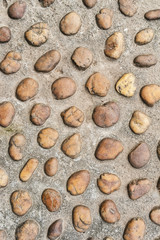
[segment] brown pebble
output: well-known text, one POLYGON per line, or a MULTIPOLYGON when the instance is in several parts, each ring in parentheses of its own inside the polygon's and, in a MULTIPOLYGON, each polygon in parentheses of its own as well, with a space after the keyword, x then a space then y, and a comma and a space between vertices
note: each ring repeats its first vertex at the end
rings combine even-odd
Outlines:
POLYGON ((15 109, 12 103, 10 102, 4 102, 0 103, 0 126, 4 127, 8 127, 12 122, 15 115, 15 109))
POLYGON ((27 220, 17 227, 15 237, 16 235, 16 240, 36 240, 36 238, 39 233, 40 228, 38 223, 34 220, 27 220))
POLYGON ((0 167, 0 188, 5 187, 8 185, 9 178, 7 173, 5 169, 0 167))
POLYGON ((21 66, 20 61, 22 59, 20 53, 12 51, 8 53, 7 54, 0 64, 0 68, 3 73, 8 74, 12 74, 17 72, 17 70, 18 72, 21 66))
POLYGON ((35 104, 31 110, 30 117, 31 122, 36 125, 39 126, 44 124, 49 117, 51 112, 51 110, 49 106, 41 103, 37 104, 35 104))
POLYGON ((142 142, 137 145, 139 146, 137 146, 130 152, 128 157, 129 159, 130 164, 134 167, 139 169, 140 168, 144 167, 148 162, 150 158, 150 152, 148 146, 145 142, 142 142))
POLYGON ((115 204, 112 200, 106 200, 104 201, 103 201, 100 207, 100 213, 103 220, 108 223, 114 223, 120 220, 120 214, 115 204))
POLYGON ((97 26, 98 24, 99 28, 106 30, 110 28, 112 25, 113 11, 109 9, 105 8, 103 9, 99 10, 101 11, 96 15, 97 26))
POLYGON ((60 237, 61 233, 62 235, 63 225, 63 220, 61 219, 59 219, 57 220, 51 224, 48 230, 47 236, 50 240, 54 240, 59 237, 60 237))
POLYGON ((52 4, 53 4, 55 0, 40 0, 40 2, 41 2, 43 7, 48 7, 52 4))
POLYGON ((9 28, 4 26, 2 27, 0 27, 0 43, 5 43, 9 41, 10 41, 11 37, 11 32, 9 28))
POLYGON ((79 30, 81 26, 81 20, 79 15, 75 12, 71 12, 69 13, 63 17, 60 23, 60 30, 61 30, 63 34, 68 35, 72 35, 76 34, 79 30))
POLYGON ((44 170, 46 174, 47 175, 51 177, 55 175, 57 173, 58 169, 58 160, 55 158, 51 158, 47 160, 44 166, 44 170))
POLYGON ((16 95, 18 99, 22 101, 26 101, 34 97, 38 92, 39 85, 37 81, 31 78, 26 78, 22 80, 18 85, 16 91, 16 95))
POLYGON ((154 104, 160 100, 160 86, 155 84, 151 84, 144 86, 141 90, 140 94, 142 99, 147 105, 151 107, 155 105, 154 104))
POLYGON ((19 133, 18 133, 14 135, 13 135, 10 140, 9 144, 9 148, 8 150, 10 157, 14 160, 18 161, 22 159, 23 157, 24 148, 26 143, 26 139, 24 135, 19 133))
POLYGON ((20 180, 24 182, 26 182, 30 179, 37 167, 39 162, 38 161, 37 159, 33 158, 29 159, 28 161, 23 168, 20 173, 20 180))
POLYGON ((147 54, 149 55, 141 55, 137 56, 134 60, 134 64, 138 67, 143 67, 141 68, 146 67, 146 68, 156 65, 157 61, 157 60, 156 56, 152 54, 147 54))
POLYGON ((123 150, 123 146, 121 142, 115 139, 109 138, 105 138, 101 140, 97 147, 95 154, 96 158, 103 161, 104 160, 112 160, 116 158, 123 150))
POLYGON ((53 82, 51 89, 53 94, 58 100, 67 98, 73 95, 76 91, 76 83, 71 78, 63 77, 61 78, 60 78, 53 82))
POLYGON ((101 174, 97 181, 97 184, 101 192, 105 193, 106 194, 110 194, 115 191, 116 191, 120 188, 121 184, 121 182, 118 176, 114 174, 108 173, 103 173, 105 174, 101 174))
POLYGON ((95 6, 97 2, 97 0, 82 0, 84 4, 87 8, 91 8, 95 6))
POLYGON ((133 73, 125 73, 117 82, 115 87, 117 91, 117 92, 126 97, 132 97, 134 94, 136 90, 135 82, 136 78, 133 73))
POLYGON ((141 218, 134 218, 132 219, 128 222, 124 232, 124 240, 143 240, 145 233, 145 223, 143 219, 141 218))
POLYGON ((61 198, 60 193, 53 189, 48 189, 44 190, 44 191, 42 195, 42 201, 46 207, 50 212, 53 212, 58 211, 61 205, 61 198))
POLYGON ((41 72, 49 72, 53 70, 57 65, 59 62, 61 58, 61 56, 59 52, 55 50, 51 50, 47 52, 38 59, 34 66, 36 71, 41 72))
POLYGON ((89 78, 86 83, 86 87, 88 90, 90 94, 95 95, 102 97, 106 96, 109 90, 110 86, 110 81, 105 76, 98 72, 93 74, 92 74, 89 78))
POLYGON ((68 109, 61 113, 61 117, 63 118, 63 122, 67 125, 71 127, 77 127, 81 126, 82 122, 83 124, 84 118, 84 114, 81 110, 74 106, 73 106, 69 108, 68 109))
POLYGON ((34 45, 32 46, 37 46, 37 47, 42 45, 43 44, 48 40, 49 36, 49 27, 47 23, 41 22, 36 24, 35 24, 30 27, 25 33, 25 37, 29 44, 34 45))
POLYGON ((135 200, 142 197, 142 196, 146 194, 150 191, 151 187, 151 182, 147 179, 138 179, 131 181, 128 186, 128 191, 129 197, 133 200, 135 200))
POLYGON ((27 3, 21 0, 19 0, 17 1, 11 5, 8 9, 8 14, 10 18, 16 19, 20 19, 24 16, 26 9, 27 5, 25 4, 27 3))
POLYGON ((32 205, 32 200, 30 194, 26 191, 22 190, 18 190, 14 192, 13 192, 10 199, 12 208, 12 210, 16 215, 21 216, 22 216, 28 212, 32 205))
POLYGON ((90 182, 90 175, 89 171, 85 170, 80 170, 80 171, 73 173, 69 178, 67 182, 67 191, 72 195, 76 195, 74 196, 78 195, 83 194, 87 188, 90 182))
POLYGON ((93 117, 93 121, 94 121, 96 125, 103 128, 112 126, 116 123, 118 122, 120 116, 120 112, 119 107, 115 102, 108 102, 102 105, 98 106, 94 109, 92 117, 93 117))
POLYGON ((138 6, 137 7, 138 1, 136 0, 119 0, 119 7, 121 12, 125 15, 131 17, 137 12, 138 6))
POLYGON ((144 15, 147 20, 155 20, 160 19, 160 9, 154 9, 156 10, 151 10, 146 13, 144 14, 146 15, 144 15))
POLYGON ((160 142, 159 140, 157 147, 157 154, 160 161, 160 142))
POLYGON ((73 210, 73 223, 75 230, 82 233, 89 229, 90 225, 92 224, 91 213, 89 208, 85 206, 81 205, 76 206, 73 210))
POLYGON ((150 218, 152 221, 153 222, 158 225, 160 225, 160 207, 158 206, 159 207, 155 207, 151 210, 150 214, 150 218))
POLYGON ((145 114, 139 111, 135 111, 133 114, 129 124, 132 131, 136 134, 141 134, 145 132, 149 127, 151 122, 151 119, 145 114))
POLYGON ((73 159, 78 157, 80 153, 82 145, 82 141, 79 133, 76 133, 70 136, 66 139, 64 141, 61 148, 64 153, 65 154, 69 157, 73 159))
POLYGON ((80 70, 85 70, 92 64, 93 60, 93 55, 91 51, 87 48, 83 47, 79 47, 75 49, 71 58, 72 60, 75 64, 80 70))
POLYGON ((108 236, 103 239, 105 240, 114 240, 112 237, 108 236))
POLYGON ((5 231, 0 229, 0 240, 7 240, 7 235, 5 231))
POLYGON ((45 128, 39 131, 41 132, 38 133, 38 137, 37 140, 39 144, 42 148, 48 149, 54 146, 55 145, 59 135, 57 131, 55 129, 51 128, 45 128))
POLYGON ((113 34, 106 40, 105 49, 104 51, 106 55, 107 56, 111 58, 116 59, 120 58, 120 57, 124 51, 125 47, 124 42, 124 38, 122 33, 120 32, 116 32, 113 34))
POLYGON ((154 36, 154 30, 150 28, 145 28, 147 29, 144 29, 138 32, 135 37, 135 42, 140 45, 142 45, 147 44, 151 42, 154 36))

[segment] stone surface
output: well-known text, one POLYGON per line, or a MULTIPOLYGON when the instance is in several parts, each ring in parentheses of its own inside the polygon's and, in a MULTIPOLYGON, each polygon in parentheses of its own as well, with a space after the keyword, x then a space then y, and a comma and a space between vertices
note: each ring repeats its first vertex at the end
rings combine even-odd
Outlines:
POLYGON ((154 30, 150 28, 145 28, 147 29, 144 29, 138 32, 135 37, 135 42, 140 45, 142 45, 147 44, 151 42, 154 36, 154 30))
POLYGON ((99 28, 106 30, 110 28, 112 25, 113 11, 109 9, 105 8, 104 8, 102 9, 101 9, 99 13, 96 16, 97 26, 98 24, 99 28))
POLYGON ((18 161, 22 159, 23 157, 24 148, 26 143, 26 139, 24 135, 19 133, 18 133, 14 135, 13 135, 10 140, 9 145, 8 151, 10 156, 13 160, 18 161))
POLYGON ((7 53, 7 54, 0 64, 0 69, 3 73, 8 74, 12 74, 17 72, 17 70, 18 72, 21 66, 20 61, 22 59, 20 53, 12 51, 10 52, 7 53))
POLYGON ((8 127, 12 122, 15 115, 15 110, 13 104, 10 102, 4 102, 0 103, 0 126, 4 127, 8 127))
POLYGON ((26 101, 34 97, 38 93, 39 85, 37 81, 31 78, 26 78, 22 80, 18 85, 16 91, 16 95, 18 99, 22 101, 26 101))
POLYGON ((7 240, 7 235, 5 231, 4 230, 0 230, 0 240, 7 240))
POLYGON ((41 2, 43 7, 48 7, 52 4, 53 4, 55 0, 40 0, 40 2, 41 2))
POLYGON ((155 105, 154 104, 160 100, 160 86, 155 84, 151 84, 144 86, 141 90, 140 94, 142 99, 147 105, 151 107, 155 105))
POLYGON ((136 90, 135 81, 136 79, 133 73, 127 73, 125 74, 118 80, 116 84, 116 88, 117 92, 124 96, 128 97, 132 97, 134 94, 136 90))
POLYGON ((151 210, 150 214, 150 218, 155 224, 160 225, 160 207, 158 206, 159 207, 155 207, 151 210))
POLYGON ((147 115, 139 111, 135 111, 133 114, 129 124, 132 131, 136 134, 141 134, 145 132, 148 128, 150 126, 151 120, 147 115))
POLYGON ((155 20, 160 19, 160 9, 154 9, 156 10, 151 10, 145 13, 145 15, 144 15, 147 20, 155 20))
POLYGON ((60 236, 62 233, 63 227, 63 223, 62 219, 59 219, 57 220, 51 224, 48 230, 47 237, 51 240, 53 240, 59 237, 60 237, 60 236))
POLYGON ((92 223, 91 213, 89 208, 85 206, 81 205, 76 206, 73 210, 73 223, 75 230, 81 233, 82 233, 89 229, 89 228, 92 223))
POLYGON ((53 189, 48 189, 44 190, 44 191, 42 195, 42 201, 48 210, 48 211, 53 212, 58 211, 61 206, 61 197, 60 193, 53 189))
POLYGON ((108 173, 103 173, 105 174, 101 174, 99 178, 97 180, 97 184, 101 192, 105 193, 106 194, 110 194, 115 191, 116 191, 120 188, 121 184, 121 182, 118 176, 114 174, 108 173))
POLYGON ((69 13, 65 16, 62 19, 60 23, 60 30, 61 30, 63 34, 68 35, 73 35, 77 33, 81 27, 81 20, 79 15, 75 12, 71 12, 69 13))
POLYGON ((61 113, 61 117, 62 117, 64 123, 68 126, 73 127, 77 127, 81 126, 82 122, 83 124, 84 118, 84 113, 78 108, 74 106, 71 107, 61 113))
POLYGON ((34 220, 26 220, 26 221, 22 223, 22 224, 17 227, 15 235, 16 239, 17 240, 36 240, 37 235, 38 237, 40 226, 39 228, 39 224, 34 220))
POLYGON ((30 119, 32 123, 38 126, 43 125, 50 116, 51 112, 50 106, 40 103, 36 104, 35 104, 31 110, 30 115, 30 119))
POLYGON ((152 54, 147 54, 149 55, 141 55, 137 56, 134 60, 134 64, 138 67, 142 67, 141 68, 145 67, 147 68, 153 66, 157 64, 157 60, 156 56, 152 54))
POLYGON ((141 218, 134 218, 132 219, 128 222, 124 232, 124 240, 143 240, 145 233, 145 228, 146 228, 144 220, 141 218))
POLYGON ((109 138, 105 138, 101 140, 97 147, 95 154, 96 158, 103 161, 104 160, 112 160, 116 158, 123 150, 123 147, 121 142, 115 139, 109 138))
POLYGON ((91 51, 87 48, 83 47, 79 47, 75 49, 71 58, 75 65, 81 70, 85 70, 92 64, 93 60, 93 55, 91 51))
POLYGON ((9 28, 5 26, 1 27, 0 28, 0 43, 5 43, 9 41, 10 41, 11 37, 11 32, 9 28))
POLYGON ((104 201, 103 201, 100 207, 100 213, 103 220, 108 223, 115 223, 120 220, 120 214, 115 204, 112 200, 106 200, 104 201))
POLYGON ((25 1, 19 0, 15 2, 8 8, 8 14, 10 18, 16 19, 20 19, 24 16, 26 9, 27 5, 25 1))
POLYGON ((58 160, 55 158, 51 158, 47 160, 44 166, 44 170, 46 174, 47 175, 51 177, 55 175, 57 173, 58 169, 58 160))
POLYGON ((45 128, 41 130, 38 134, 37 140, 39 144, 42 148, 48 149, 54 146, 55 145, 59 135, 57 131, 55 129, 51 128, 45 128))
POLYGON ((157 154, 160 161, 160 142, 159 140, 157 147, 157 154))
POLYGON ((129 196, 132 200, 136 200, 136 199, 140 198, 149 192, 151 188, 151 182, 147 179, 137 179, 132 181, 131 181, 128 186, 128 192, 129 196))
POLYGON ((91 8, 95 6, 97 2, 97 0, 83 0, 84 5, 89 8, 91 8))
POLYGON ((137 12, 138 6, 138 1, 136 0, 119 0, 119 8, 122 13, 127 16, 132 17, 137 12))
POLYGON ((7 173, 5 169, 0 167, 0 188, 5 187, 8 185, 9 178, 7 173))
POLYGON ((38 161, 37 159, 33 158, 31 160, 30 158, 23 168, 20 173, 20 180, 24 182, 26 182, 30 179, 37 167, 39 162, 38 161))

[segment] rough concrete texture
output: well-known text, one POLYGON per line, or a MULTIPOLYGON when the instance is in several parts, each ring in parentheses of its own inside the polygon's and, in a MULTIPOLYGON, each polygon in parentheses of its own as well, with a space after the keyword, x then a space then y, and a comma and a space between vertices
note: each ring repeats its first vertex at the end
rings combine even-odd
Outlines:
MULTIPOLYGON (((147 107, 140 98, 139 93, 142 86, 152 83, 159 84, 159 73, 160 63, 148 69, 141 69, 133 66, 133 60, 137 55, 154 53, 159 59, 160 45, 160 21, 148 21, 144 19, 145 12, 159 7, 159 0, 145 0, 139 1, 139 8, 137 14, 131 18, 125 17, 118 9, 117 0, 99 0, 96 6, 89 10, 84 6, 81 0, 55 0, 54 4, 48 8, 42 8, 38 0, 27 0, 27 10, 25 16, 20 20, 13 20, 8 17, 6 8, 0 0, 0 26, 9 26, 12 33, 11 42, 0 45, 0 61, 4 58, 7 52, 11 50, 19 51, 22 55, 22 68, 15 74, 7 76, 0 72, 0 102, 7 100, 12 102, 16 109, 16 115, 12 124, 7 129, 0 127, 0 144, 1 148, 0 163, 9 173, 9 185, 5 188, 0 190, 0 228, 5 229, 10 240, 15 239, 15 230, 17 225, 28 219, 33 218, 40 224, 41 230, 37 240, 47 239, 47 230, 51 223, 61 217, 64 222, 64 231, 60 239, 65 240, 84 240, 91 236, 96 237, 100 240, 109 235, 116 240, 122 239, 124 229, 128 221, 133 217, 143 217, 147 226, 144 240, 153 240, 160 236, 160 227, 151 222, 149 215, 150 210, 159 203, 160 197, 156 185, 159 175, 159 168, 160 164, 156 152, 156 147, 159 140, 160 126, 160 101, 152 108, 147 107), (92 112, 95 106, 110 100, 116 101, 120 105, 121 113, 119 122, 112 127, 104 129, 97 127, 92 120, 92 112), (124 152, 118 156, 116 160, 100 162, 94 156, 95 149, 98 143, 104 137, 114 137, 122 141, 124 146, 124 152), (86 192, 79 196, 71 196, 66 190, 66 182, 71 173, 85 168, 91 172, 91 182, 86 192), (24 38, 24 33, 32 24, 45 20, 50 26, 50 36, 48 42, 37 48, 29 45, 24 38), (33 205, 29 212, 22 217, 18 217, 11 211, 10 196, 13 191, 18 189, 27 189, 31 194, 33 201, 33 205), (115 61, 111 60, 104 55, 105 39, 116 31, 120 31, 125 35, 126 49, 120 60, 115 61), (85 88, 86 81, 90 75, 96 71, 100 72, 108 77, 111 83, 111 87, 107 96, 103 98, 90 95, 85 88), (78 204, 83 204, 90 207, 93 220, 91 228, 84 234, 77 233, 74 229, 72 223, 72 208, 78 204), (78 89, 75 95, 65 100, 57 100, 53 98, 51 91, 51 84, 58 78, 65 76, 71 77, 76 81, 78 89), (141 140, 149 144, 151 155, 150 161, 144 168, 136 170, 129 163, 127 157, 131 149, 137 145, 141 140), (63 57, 56 69, 49 73, 37 73, 34 69, 34 64, 41 55, 52 49, 58 49, 63 57), (31 77, 37 80, 40 86, 38 95, 28 102, 21 102, 15 98, 15 90, 19 82, 26 77, 31 77), (82 26, 77 35, 68 37, 62 34, 59 29, 59 24, 62 17, 73 9, 81 16, 82 26), (74 160, 67 157, 61 151, 61 144, 64 139, 75 132, 79 132, 83 139, 83 146, 80 156, 74 160), (148 194, 135 201, 129 199, 127 192, 127 185, 132 179, 148 177, 152 182, 152 189, 148 194), (108 196, 100 192, 97 186, 97 179, 103 172, 110 172, 118 175, 122 183, 120 190, 108 196), (8 145, 10 137, 18 132, 23 133, 27 139, 24 159, 18 162, 12 161, 8 154, 8 145), (135 95, 131 98, 126 98, 118 94, 115 90, 115 82, 126 72, 135 73, 137 90, 135 95), (94 63, 85 71, 80 71, 72 64, 71 57, 74 50, 80 46, 88 47, 94 54, 94 63), (85 120, 81 127, 75 129, 65 126, 61 118, 60 113, 73 104, 85 112, 85 120), (99 214, 99 206, 104 199, 111 199, 115 201, 121 215, 121 220, 113 225, 103 222, 99 214), (129 121, 134 110, 142 111, 152 118, 151 127, 142 135, 136 135, 129 129, 129 121), (61 209, 55 213, 50 213, 42 203, 41 196, 44 188, 52 187, 60 192, 63 199, 61 209), (50 117, 43 126, 34 126, 29 119, 29 111, 35 103, 46 103, 50 105, 52 112, 50 117), (37 133, 44 127, 52 127, 59 131, 59 139, 55 146, 49 150, 42 149, 37 142, 37 133), (114 10, 113 26, 105 32, 96 26, 95 16, 104 6, 114 10), (29 158, 38 158, 40 162, 38 168, 30 180, 24 183, 19 180, 19 173, 23 166, 29 158), (134 38, 137 32, 149 26, 155 30, 155 36, 152 42, 144 46, 139 46, 134 43, 134 38), (59 169, 57 174, 51 178, 46 176, 43 169, 45 161, 51 157, 57 157, 59 162, 59 169)), ((9 6, 15 0, 7 0, 9 6)))

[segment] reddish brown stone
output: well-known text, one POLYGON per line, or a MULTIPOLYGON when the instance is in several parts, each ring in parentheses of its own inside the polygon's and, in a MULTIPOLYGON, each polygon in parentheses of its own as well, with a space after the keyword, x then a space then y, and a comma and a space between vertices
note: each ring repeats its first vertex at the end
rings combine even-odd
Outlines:
POLYGON ((102 203, 100 207, 100 213, 103 220, 108 223, 114 223, 120 220, 120 214, 115 204, 112 200, 106 200, 103 202, 102 203))
POLYGON ((128 187, 128 191, 129 197, 133 200, 135 200, 141 197, 149 192, 151 188, 151 182, 147 179, 136 179, 138 180, 134 180, 129 183, 128 187))
POLYGON ((141 68, 146 67, 146 68, 156 65, 157 61, 157 60, 156 56, 152 54, 147 54, 149 55, 141 55, 137 56, 134 60, 134 64, 138 67, 143 67, 141 68))
POLYGON ((16 95, 18 99, 22 101, 26 101, 34 97, 38 92, 39 85, 37 81, 31 78, 26 78, 22 80, 18 85, 16 91, 16 95))
POLYGON ((17 72, 17 70, 18 72, 21 66, 20 61, 22 59, 20 54, 16 52, 11 51, 11 52, 8 53, 5 57, 0 64, 0 68, 3 73, 8 74, 12 74, 17 72))
POLYGON ((19 133, 18 133, 14 135, 13 135, 10 140, 9 144, 9 148, 8 150, 10 157, 14 160, 18 161, 22 159, 23 157, 23 155, 24 147, 26 143, 26 139, 24 135, 19 133))
POLYGON ((73 223, 75 230, 82 233, 89 229, 90 225, 92 224, 91 213, 89 208, 85 206, 81 205, 77 206, 73 209, 73 223))
POLYGON ((4 26, 2 27, 0 27, 0 43, 5 43, 9 41, 10 41, 11 37, 11 32, 9 28, 4 26))
POLYGON ((81 110, 74 106, 73 106, 69 108, 68 109, 61 113, 61 115, 65 124, 71 127, 77 127, 81 126, 82 122, 83 124, 84 118, 84 114, 81 110))
POLYGON ((4 127, 8 127, 12 122, 15 115, 15 109, 12 103, 10 102, 4 102, 0 103, 0 126, 4 127))
POLYGON ((58 169, 58 160, 55 158, 51 158, 47 160, 44 167, 44 170, 47 175, 51 177, 55 175, 57 173, 58 169))
POLYGON ((60 209, 61 203, 61 198, 60 193, 53 189, 48 189, 44 190, 44 191, 42 195, 42 201, 46 207, 50 212, 53 212, 58 211, 59 207, 60 209))
POLYGON ((30 119, 32 123, 39 126, 44 124, 49 117, 51 112, 51 110, 49 106, 41 103, 37 104, 35 104, 32 109, 30 115, 30 119))
POLYGON ((78 68, 82 70, 86 70, 92 63, 93 61, 93 57, 92 53, 88 48, 82 47, 78 47, 74 52, 71 58, 72 58, 72 60, 78 68))
POLYGON ((57 131, 55 129, 49 128, 45 128, 41 130, 38 134, 37 140, 39 144, 42 148, 48 149, 54 146, 55 145, 59 135, 57 131))
POLYGON ((39 233, 40 228, 38 224, 35 220, 27 220, 17 227, 15 236, 16 238, 16 240, 35 240, 37 236, 39 233))
POLYGON ((148 20, 155 20, 160 19, 160 9, 154 9, 156 10, 151 10, 146 13, 145 14, 145 18, 148 20))
POLYGON ((97 0, 83 0, 84 5, 89 8, 91 8, 95 6, 97 2, 97 0))
POLYGON ((62 223, 63 225, 63 223, 62 219, 59 219, 57 220, 51 224, 48 230, 48 232, 47 236, 50 240, 54 240, 62 234, 63 227, 62 223))
POLYGON ((143 240, 145 233, 145 228, 146 228, 144 220, 141 218, 134 218, 130 220, 127 225, 124 232, 124 240, 143 240))
POLYGON ((17 19, 21 19, 23 17, 26 10, 27 5, 25 4, 27 3, 21 0, 19 0, 17 1, 10 6, 8 10, 8 14, 10 18, 17 19))

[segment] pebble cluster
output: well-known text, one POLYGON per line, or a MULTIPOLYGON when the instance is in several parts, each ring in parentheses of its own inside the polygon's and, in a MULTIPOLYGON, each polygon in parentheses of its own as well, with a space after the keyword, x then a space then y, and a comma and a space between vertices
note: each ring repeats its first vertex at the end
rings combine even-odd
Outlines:
MULTIPOLYGON (((111 101, 94 107, 92 118, 95 125, 101 128, 109 128, 118 122, 120 117, 120 109, 118 103, 111 101)), ((95 150, 95 156, 99 161, 114 160, 124 149, 123 144, 120 140, 108 137, 101 140, 95 150)), ((70 175, 66 184, 67 191, 73 196, 77 196, 84 193, 90 183, 90 171, 82 169, 70 175)), ((31 194, 26 190, 18 189, 11 194, 10 199, 12 210, 17 216, 23 216, 31 209, 33 204, 31 194)), ((74 79, 65 76, 55 80, 51 87, 51 94, 58 100, 62 100, 73 96, 77 90, 77 87, 74 79)), ((86 82, 85 86, 89 94, 101 97, 106 96, 110 88, 110 83, 109 78, 98 72, 92 74, 86 82)), ((47 42, 50 30, 48 24, 44 22, 40 22, 33 25, 24 33, 26 41, 33 46, 38 47, 47 42)), ((115 32, 107 38, 104 44, 104 54, 108 57, 116 60, 121 57, 125 49, 125 40, 124 35, 120 32, 115 32)), ((73 226, 77 232, 84 233, 92 224, 92 214, 89 206, 77 205, 73 210, 72 214, 73 218, 73 226)), ((139 169, 145 166, 150 161, 150 150, 148 145, 144 142, 140 142, 137 146, 128 153, 128 160, 132 167, 139 169)), ((61 60, 61 53, 57 50, 53 49, 42 55, 36 62, 34 66, 35 71, 44 73, 52 71, 58 64, 61 60)), ((124 225, 124 240, 143 240, 145 233, 146 225, 143 219, 139 215, 129 221, 126 227, 124 225)), ((38 93, 39 85, 35 79, 31 78, 25 78, 18 85, 15 93, 18 100, 23 102, 33 98, 38 93)), ((65 138, 61 145, 62 152, 71 159, 77 158, 80 154, 82 147, 82 138, 80 133, 75 133, 65 138)), ((62 33, 67 36, 74 35, 80 30, 82 24, 80 15, 73 11, 66 14, 61 20, 59 26, 62 33)), ((113 192, 119 190, 121 186, 121 181, 119 177, 113 173, 105 172, 98 177, 97 182, 99 190, 103 193, 109 195, 113 192)), ((22 223, 15 231, 16 240, 35 240, 39 233, 40 227, 38 223, 33 219, 29 219, 22 223)), ((112 224, 120 220, 121 216, 119 209, 115 202, 109 198, 101 203, 99 209, 100 215, 104 222, 112 224)), ((73 51, 71 58, 76 68, 83 71, 90 67, 93 62, 93 54, 90 49, 80 46, 73 51)), ((136 88, 136 78, 132 72, 124 74, 116 83, 115 89, 119 94, 129 98, 135 94, 136 88)), ((15 161, 19 161, 23 158, 26 145, 26 138, 22 133, 17 133, 9 140, 8 152, 11 158, 15 161)), ((151 181, 147 178, 143 179, 133 179, 128 185, 128 195, 130 199, 135 200, 142 197, 149 192, 152 186, 151 181)), ((136 110, 130 119, 129 126, 133 133, 140 135, 147 131, 151 123, 151 117, 140 111, 136 110)), ((20 70, 22 59, 20 52, 10 51, 0 63, 0 70, 5 74, 13 74, 20 70)), ((56 189, 48 188, 43 191, 41 198, 47 211, 54 212, 59 210, 63 200, 61 195, 56 189)), ((62 121, 68 126, 74 128, 80 127, 83 123, 85 117, 83 111, 75 106, 72 106, 61 113, 62 121)), ((37 126, 42 126, 50 116, 51 112, 50 106, 42 103, 36 103, 30 111, 30 121, 37 126)), ((40 130, 37 136, 37 142, 39 146, 45 149, 51 149, 56 143, 59 136, 58 130, 48 127, 40 130)), ((153 84, 143 86, 140 92, 140 96, 143 102, 149 107, 153 107, 155 103, 160 100, 160 86, 153 84)), ((6 101, 0 103, 0 126, 4 128, 8 127, 12 122, 16 113, 16 109, 12 103, 6 101)), ((95 17, 97 25, 100 29, 106 30, 112 26, 113 10, 105 8, 100 10, 95 17)), ((22 182, 27 182, 33 175, 39 163, 38 159, 34 158, 30 158, 23 167, 19 173, 19 177, 22 182)), ((18 0, 8 8, 8 14, 10 18, 19 20, 23 17, 27 8, 27 1, 18 0)), ((138 1, 134 0, 118 0, 119 8, 122 13, 126 16, 131 17, 137 12, 138 6, 138 1)), ((152 54, 136 56, 132 63, 139 68, 146 68, 154 66, 157 62, 156 57, 152 54)), ((154 37, 154 30, 150 28, 139 30, 135 37, 135 44, 142 45, 150 43, 154 37)), ((51 240, 58 238, 63 232, 64 225, 62 219, 56 219, 48 228, 48 232, 47 237, 51 240)), ((46 175, 52 177, 58 172, 58 160, 53 157, 46 161, 44 168, 46 175)), ((4 26, 0 28, 0 43, 7 43, 11 38, 11 31, 8 27, 4 26)), ((155 206, 150 212, 149 217, 155 224, 160 225, 160 206, 155 206)), ((8 185, 9 177, 5 169, 0 167, 0 188, 4 188, 8 185)), ((160 19, 160 10, 156 9, 145 13, 145 18, 150 21, 160 19)), ((93 8, 98 0, 83 0, 84 5, 88 8, 93 8)), ((54 0, 42 0, 38 3, 44 8, 54 4, 54 0)), ((7 240, 7 235, 5 230, 0 230, 0 240, 7 240)), ((157 148, 158 157, 160 158, 160 142, 157 148)), ((157 185, 158 190, 160 190, 160 179, 157 185)), ((113 240, 109 235, 105 240, 113 240)))

